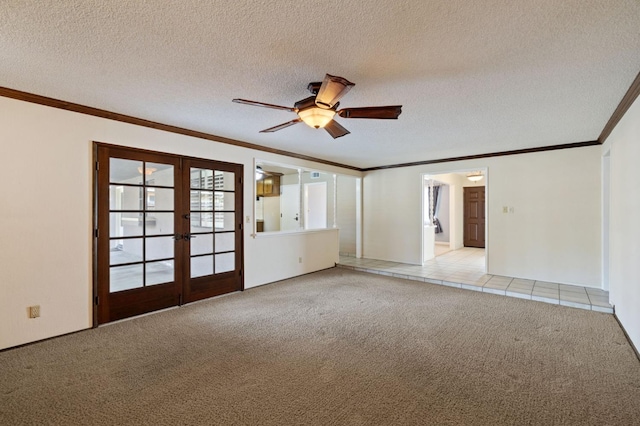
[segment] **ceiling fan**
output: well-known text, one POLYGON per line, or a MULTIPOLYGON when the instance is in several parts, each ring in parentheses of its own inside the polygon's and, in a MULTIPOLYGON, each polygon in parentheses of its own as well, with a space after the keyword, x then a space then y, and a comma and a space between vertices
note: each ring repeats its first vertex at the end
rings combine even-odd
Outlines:
POLYGON ((334 139, 351 133, 332 118, 336 115, 345 118, 388 119, 397 119, 402 111, 402 105, 365 107, 337 109, 339 105, 339 101, 355 84, 342 77, 326 74, 324 81, 309 83, 308 90, 314 95, 294 103, 294 107, 289 107, 242 99, 233 99, 233 102, 294 112, 298 115, 298 118, 261 131, 261 133, 268 133, 277 131, 304 121, 309 126, 315 128, 324 128, 334 139))

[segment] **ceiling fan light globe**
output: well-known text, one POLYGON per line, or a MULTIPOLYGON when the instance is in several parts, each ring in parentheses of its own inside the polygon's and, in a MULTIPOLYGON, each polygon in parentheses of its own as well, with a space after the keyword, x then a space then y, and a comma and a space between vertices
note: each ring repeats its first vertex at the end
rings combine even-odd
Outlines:
POLYGON ((311 107, 298 112, 299 117, 308 125, 313 128, 324 128, 333 118, 335 114, 335 110, 324 109, 316 107, 311 107))
POLYGON ((480 180, 483 178, 483 174, 480 172, 475 172, 477 173, 472 173, 467 175, 467 179, 473 182, 475 182, 480 180))
POLYGON ((137 169, 140 174, 144 174, 143 173, 148 176, 154 173, 157 169, 152 167, 148 167, 143 170, 142 167, 138 167, 138 169, 137 169))

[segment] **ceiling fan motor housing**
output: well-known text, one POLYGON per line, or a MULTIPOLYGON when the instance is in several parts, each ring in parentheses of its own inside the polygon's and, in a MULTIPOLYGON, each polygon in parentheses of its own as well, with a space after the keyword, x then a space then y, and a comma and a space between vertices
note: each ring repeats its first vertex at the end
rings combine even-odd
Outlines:
POLYGON ((309 83, 307 88, 313 95, 317 95, 321 86, 322 82, 312 82, 310 83, 309 83))
POLYGON ((293 106, 298 110, 304 110, 312 107, 316 107, 315 100, 315 96, 311 96, 309 97, 296 102, 293 106))

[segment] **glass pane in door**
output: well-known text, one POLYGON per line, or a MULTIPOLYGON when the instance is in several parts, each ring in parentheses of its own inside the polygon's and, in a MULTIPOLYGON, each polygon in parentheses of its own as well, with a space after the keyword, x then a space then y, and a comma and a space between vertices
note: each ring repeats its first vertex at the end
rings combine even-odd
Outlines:
POLYGON ((231 253, 227 253, 219 254, 215 255, 215 273, 221 273, 235 270, 235 255, 232 251, 231 253))
POLYGON ((148 261, 153 260, 166 259, 170 259, 174 258, 174 251, 175 241, 173 237, 150 237, 146 238, 145 251, 145 259, 148 261))
POLYGON ((199 212, 193 212, 193 209, 190 215, 191 226, 190 229, 190 233, 212 232, 213 228, 213 213, 199 212))
POLYGON ((191 268, 191 278, 194 278, 213 274, 213 256, 200 256, 196 257, 192 257, 190 266, 191 268))
POLYGON ((205 189, 213 189, 213 171, 208 169, 191 168, 190 177, 190 187, 196 189, 202 188, 205 189))
POLYGON ((215 231, 217 232, 234 231, 235 227, 235 212, 216 212, 214 215, 214 221, 215 231))
POLYGON ((172 211, 174 210, 174 189, 163 188, 147 187, 145 201, 147 210, 152 211, 161 211, 165 210, 172 211))
POLYGON ((147 162, 145 163, 146 175, 146 183, 150 185, 168 187, 174 188, 174 170, 173 165, 159 163, 147 162))
POLYGON ((110 293, 137 288, 143 287, 143 264, 134 264, 136 265, 116 266, 110 266, 110 293))
POLYGON ((166 260, 158 262, 150 262, 145 264, 145 284, 148 286, 166 283, 174 281, 174 260, 166 260))
POLYGON ((115 211, 130 210, 140 210, 142 198, 142 190, 140 186, 118 185, 110 185, 110 209, 115 211))
POLYGON ((214 173, 214 185, 215 189, 223 190, 228 191, 235 191, 235 177, 234 173, 230 172, 216 170, 214 173))
POLYGON ((127 264, 143 261, 143 238, 134 238, 132 239, 110 239, 110 265, 127 264))
POLYGON ((210 234, 204 234, 192 235, 190 242, 191 255, 213 254, 213 234, 209 233, 210 234))
POLYGON ((142 176, 141 172, 143 168, 143 162, 141 161, 117 158, 110 158, 110 166, 109 164, 110 175, 109 179, 111 183, 122 183, 136 185, 142 185, 142 176))
POLYGON ((214 192, 214 207, 216 211, 234 211, 235 196, 235 192, 214 192))
POLYGON ((192 278, 231 271, 235 270, 235 241, 236 237, 235 198, 235 173, 202 168, 190 168, 190 210, 189 214, 191 239, 190 241, 191 269, 190 275, 192 278))
POLYGON ((117 158, 109 158, 109 254, 110 264, 109 289, 111 293, 128 290, 175 281, 175 240, 173 239, 175 215, 174 168, 173 164, 166 164, 117 158))
POLYGON ((152 235, 173 235, 174 231, 174 213, 170 213, 164 212, 160 213, 156 212, 147 212, 145 215, 145 235, 149 236, 152 235))
POLYGON ((235 247, 235 233, 230 232, 228 233, 217 233, 215 236, 215 243, 216 253, 224 252, 233 251, 235 247))

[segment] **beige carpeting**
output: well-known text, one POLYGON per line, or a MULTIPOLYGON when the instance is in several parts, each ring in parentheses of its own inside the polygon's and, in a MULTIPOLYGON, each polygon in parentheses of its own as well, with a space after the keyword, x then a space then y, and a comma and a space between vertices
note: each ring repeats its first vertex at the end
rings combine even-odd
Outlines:
POLYGON ((121 425, 131 424, 247 425, 328 425, 525 424, 628 425, 640 423, 640 363, 611 315, 345 270, 333 269, 139 318, 54 339, 0 353, 0 424, 121 425))

